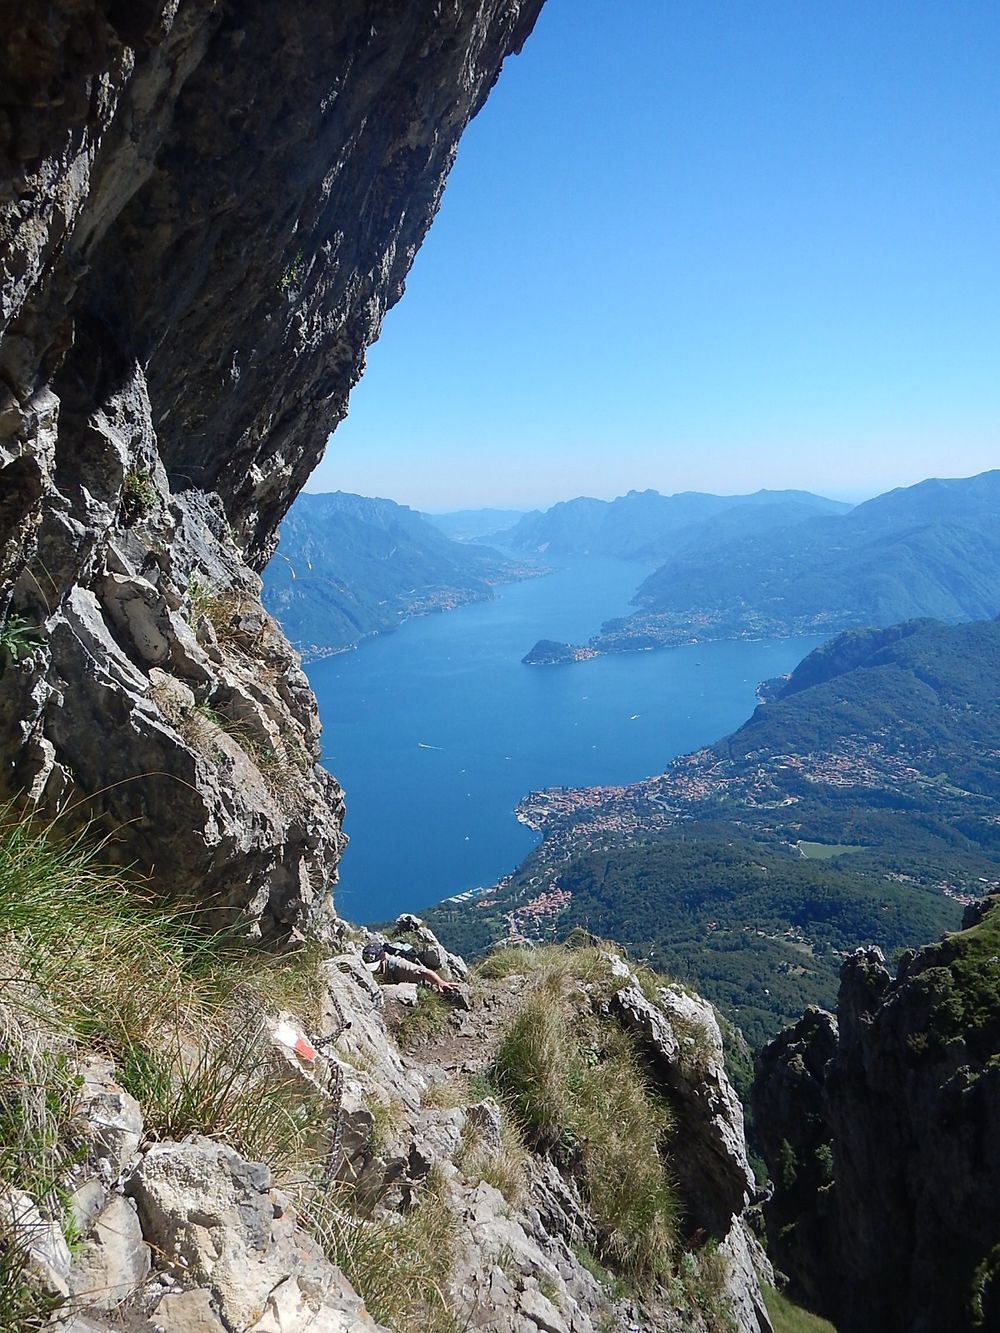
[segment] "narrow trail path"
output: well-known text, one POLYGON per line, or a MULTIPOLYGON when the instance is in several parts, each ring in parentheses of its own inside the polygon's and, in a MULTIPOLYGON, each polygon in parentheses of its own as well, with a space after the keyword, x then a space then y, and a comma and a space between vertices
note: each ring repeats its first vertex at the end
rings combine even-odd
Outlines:
POLYGON ((487 1068, 491 1061, 496 1044, 522 1002, 527 983, 524 976, 512 975, 501 979, 489 981, 486 985, 474 984, 472 990, 473 1007, 471 1011, 456 1009, 450 1012, 443 1030, 430 1036, 409 1050, 410 1057, 450 1078, 475 1075, 487 1068))

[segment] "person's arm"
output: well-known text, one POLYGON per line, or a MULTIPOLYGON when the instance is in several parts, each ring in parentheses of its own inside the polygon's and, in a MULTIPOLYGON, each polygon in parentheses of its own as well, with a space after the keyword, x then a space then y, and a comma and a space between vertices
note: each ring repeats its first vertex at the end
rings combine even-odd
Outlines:
POLYGON ((428 984, 432 986, 441 994, 449 994, 458 990, 457 983, 444 980, 439 974, 433 970, 428 968, 422 968, 422 979, 428 984))
POLYGON ((430 986, 443 995, 451 994, 457 990, 455 983, 446 981, 435 971, 410 960, 396 955, 387 955, 385 961, 385 972, 387 980, 391 982, 419 982, 430 986))

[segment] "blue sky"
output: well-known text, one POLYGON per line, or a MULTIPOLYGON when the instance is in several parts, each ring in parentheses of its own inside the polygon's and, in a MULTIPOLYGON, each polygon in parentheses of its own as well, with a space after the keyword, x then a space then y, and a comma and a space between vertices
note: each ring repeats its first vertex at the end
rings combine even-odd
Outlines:
POLYGON ((548 0, 535 32, 464 137, 440 213, 368 360, 368 368, 309 488, 383 495, 428 510, 500 504, 527 508, 584 493, 609 497, 633 488, 730 492, 789 485, 855 499, 932 475, 963 476, 1000 464, 1000 98, 1000 4, 980 0, 548 0))

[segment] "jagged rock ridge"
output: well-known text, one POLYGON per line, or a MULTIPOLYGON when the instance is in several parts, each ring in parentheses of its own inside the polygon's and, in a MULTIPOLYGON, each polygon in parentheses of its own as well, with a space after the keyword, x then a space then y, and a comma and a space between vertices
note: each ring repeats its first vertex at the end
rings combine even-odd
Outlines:
POLYGON ((316 766, 318 726, 312 697, 292 652, 260 608, 258 570, 272 551, 276 527, 346 410, 347 396, 435 212, 462 128, 486 98, 504 60, 528 36, 543 0, 449 0, 435 5, 211 0, 36 0, 8 3, 0 9, 0 597, 7 666, 0 683, 2 789, 101 816, 116 829, 119 854, 151 871, 165 890, 196 890, 227 918, 242 910, 279 938, 322 915, 342 843, 340 788, 316 766))
POLYGON ((998 1259, 1000 1168, 996 1131, 1000 1091, 1000 898, 967 909, 964 930, 922 950, 904 954, 894 978, 878 949, 861 950, 844 964, 837 1017, 814 1009, 762 1051, 754 1091, 755 1122, 777 1191, 765 1209, 772 1259, 792 1275, 800 1291, 845 1333, 930 1333, 945 1329, 992 1329, 1000 1326, 1000 1265, 998 1259))

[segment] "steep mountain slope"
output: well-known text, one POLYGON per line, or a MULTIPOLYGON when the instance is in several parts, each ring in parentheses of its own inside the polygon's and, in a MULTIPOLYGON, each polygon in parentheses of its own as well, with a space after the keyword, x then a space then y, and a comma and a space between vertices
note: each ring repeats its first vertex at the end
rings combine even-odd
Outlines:
MULTIPOLYGON (((941 806, 1000 798, 1000 775, 995 760, 1000 751, 1000 706, 995 685, 1000 676, 1000 620, 950 626, 930 621, 911 622, 883 631, 849 632, 808 656, 793 673, 775 702, 759 707, 744 726, 713 748, 713 753, 742 775, 785 754, 809 759, 809 774, 822 769, 823 756, 869 753, 872 783, 896 766, 900 780, 915 794, 922 787, 928 801, 941 806)), ((799 791, 802 784, 786 773, 771 778, 781 790, 799 791)))
POLYGON ((664 496, 654 490, 632 491, 610 502, 584 497, 557 504, 545 512, 528 514, 507 532, 494 534, 491 539, 512 551, 550 556, 598 555, 650 562, 664 559, 671 553, 700 544, 699 525, 709 525, 702 529, 706 539, 714 540, 747 530, 766 530, 810 516, 848 511, 849 506, 804 492, 763 490, 747 496, 718 496, 693 492, 664 496), (726 522, 731 513, 732 529, 726 522))
POLYGON ((184 908, 151 910, 134 878, 109 872, 86 839, 0 809, 0 909, 4 984, 0 991, 0 1328, 5 1333, 320 1333, 451 1333, 471 1325, 488 1333, 682 1333, 760 1333, 769 1328, 757 1280, 772 1274, 746 1221, 754 1186, 744 1143, 742 1110, 725 1073, 722 1037, 709 1005, 632 968, 616 947, 579 941, 574 948, 503 954, 472 974, 414 916, 401 917, 388 933, 408 979, 372 975, 363 962, 364 933, 345 926, 329 942, 274 955, 246 938, 200 932, 184 908))
POLYGON ((306 659, 355 644, 362 638, 394 628, 407 616, 491 597, 493 584, 519 576, 521 569, 489 549, 452 541, 420 515, 393 502, 341 493, 299 495, 279 531, 279 549, 263 573, 263 603, 306 659))
POLYGON ((965 479, 928 481, 875 498, 842 516, 823 516, 686 550, 672 557, 644 582, 635 596, 639 614, 606 627, 592 645, 610 651, 710 637, 804 633, 869 624, 882 625, 922 615, 952 621, 996 615, 1000 607, 1000 470, 965 479))
POLYGON ((828 1313, 842 1333, 920 1333, 924 1330, 996 1329, 1000 1324, 1000 1212, 1000 1156, 995 1128, 1000 1100, 1000 899, 968 912, 964 931, 902 958, 894 976, 877 950, 861 951, 844 965, 836 1017, 813 1009, 762 1052, 753 1097, 760 1138, 777 1188, 765 1210, 772 1254, 814 1306, 828 1313))
POLYGON ((23 793, 114 829, 113 853, 146 869, 163 893, 199 890, 228 922, 245 913, 262 933, 280 939, 329 917, 342 836, 342 793, 320 767, 316 705, 292 650, 260 606, 257 574, 273 550, 276 528, 346 411, 347 397, 436 211, 459 137, 488 94, 506 57, 528 38, 542 0, 466 0, 445 5, 314 4, 306 0, 142 0, 29 0, 4 6, 0 38, 0 454, 0 636, 18 655, 0 677, 1 794, 23 793))

